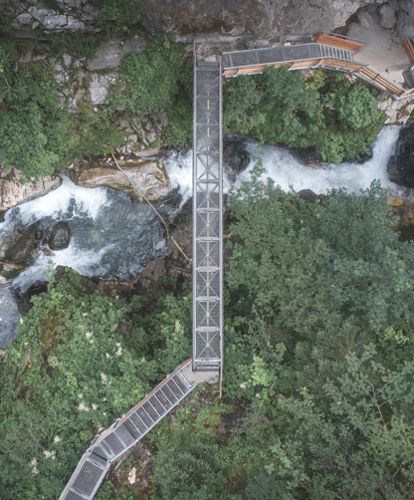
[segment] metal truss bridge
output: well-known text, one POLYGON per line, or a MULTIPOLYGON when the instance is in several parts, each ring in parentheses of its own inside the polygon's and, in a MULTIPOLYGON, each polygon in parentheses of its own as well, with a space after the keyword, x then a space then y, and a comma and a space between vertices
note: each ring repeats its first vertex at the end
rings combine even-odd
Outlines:
POLYGON ((223 363, 223 209, 222 124, 222 77, 234 77, 239 75, 260 73, 270 67, 287 66, 289 70, 308 69, 319 67, 348 72, 397 97, 403 94, 402 90, 379 75, 368 66, 354 63, 352 58, 360 43, 326 35, 318 35, 319 43, 313 43, 262 49, 228 52, 210 62, 199 62, 194 57, 193 144, 193 357, 178 367, 140 402, 95 439, 83 455, 60 497, 60 500, 89 500, 93 498, 108 471, 112 465, 117 463, 156 425, 178 405, 200 383, 218 381, 222 375, 223 363))

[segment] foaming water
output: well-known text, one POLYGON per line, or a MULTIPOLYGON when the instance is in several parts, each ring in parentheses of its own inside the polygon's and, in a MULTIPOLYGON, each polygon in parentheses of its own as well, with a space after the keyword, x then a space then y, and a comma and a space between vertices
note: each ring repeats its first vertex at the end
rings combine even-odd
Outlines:
MULTIPOLYGON (((192 151, 191 149, 184 153, 178 152, 171 153, 165 160, 165 164, 173 189, 178 187, 182 198, 180 205, 180 209, 192 196, 192 184, 193 180, 192 161, 192 151)), ((223 191, 226 193, 230 187, 231 183, 225 171, 224 173, 223 184, 223 191)))
MULTIPOLYGON (((13 287, 25 291, 34 283, 48 280, 50 270, 59 266, 69 267, 85 276, 114 280, 129 280, 136 276, 151 259, 162 254, 165 244, 161 224, 154 212, 147 204, 131 199, 128 194, 105 187, 89 188, 77 186, 66 178, 60 187, 44 196, 9 210, 6 215, 4 222, 0 224, 0 250, 9 248, 21 235, 34 228, 39 235, 37 247, 31 254, 31 264, 13 280, 13 287), (51 251, 46 244, 57 221, 65 221, 70 229, 71 236, 69 245, 66 249, 51 251)), ((165 202, 164 211, 175 210, 176 199, 165 202)))
POLYGON ((19 206, 19 211, 21 219, 24 224, 28 224, 33 220, 49 217, 59 218, 59 215, 67 214, 70 209, 72 204, 74 209, 71 215, 73 217, 82 215, 95 219, 101 207, 108 203, 107 190, 101 187, 90 189, 81 187, 75 184, 66 177, 64 177, 61 186, 45 195, 23 204, 19 206), (75 205, 72 200, 76 200, 75 205))
MULTIPOLYGON (((374 145, 372 158, 363 163, 322 164, 320 168, 314 168, 304 165, 294 157, 288 149, 281 147, 264 145, 252 140, 246 140, 246 148, 252 158, 247 169, 237 175, 235 184, 239 186, 241 182, 250 180, 252 171, 258 160, 264 169, 263 178, 269 177, 284 191, 299 191, 305 189, 310 189, 319 194, 334 189, 343 188, 350 192, 359 192, 368 188, 374 180, 379 180, 382 186, 393 193, 401 192, 402 188, 389 180, 386 169, 389 158, 393 154, 396 142, 398 138, 400 127, 396 126, 387 126, 381 130, 374 145)), ((192 149, 184 153, 172 153, 166 160, 166 167, 173 187, 178 187, 182 197, 181 208, 192 195, 192 149)), ((232 183, 226 173, 230 167, 226 167, 224 171, 223 192, 227 192, 232 183)))
POLYGON ((344 188, 350 192, 357 192, 369 188, 373 180, 379 180, 382 186, 392 192, 401 192, 401 187, 391 182, 388 178, 386 169, 389 158, 393 154, 399 131, 399 126, 389 126, 382 129, 374 145, 372 158, 363 163, 343 163, 338 165, 324 164, 319 168, 310 168, 300 163, 288 150, 284 148, 261 145, 252 141, 248 142, 247 148, 252 157, 257 158, 251 160, 249 167, 238 176, 237 183, 250 179, 251 171, 259 159, 265 171, 262 177, 270 177, 283 191, 299 191, 303 189, 310 189, 319 194, 334 189, 344 188))

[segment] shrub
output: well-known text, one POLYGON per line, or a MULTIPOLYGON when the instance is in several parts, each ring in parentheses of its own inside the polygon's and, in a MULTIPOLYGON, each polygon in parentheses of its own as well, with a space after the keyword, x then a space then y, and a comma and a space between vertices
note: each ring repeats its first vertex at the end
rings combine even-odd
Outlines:
POLYGON ((374 92, 361 83, 352 84, 343 77, 318 71, 306 79, 302 73, 287 70, 287 68, 268 69, 262 76, 244 76, 228 81, 224 88, 224 123, 226 130, 252 136, 263 142, 305 148, 313 145, 320 154, 323 160, 336 163, 346 160, 357 159, 369 153, 372 143, 385 120, 385 114, 377 109, 374 92))

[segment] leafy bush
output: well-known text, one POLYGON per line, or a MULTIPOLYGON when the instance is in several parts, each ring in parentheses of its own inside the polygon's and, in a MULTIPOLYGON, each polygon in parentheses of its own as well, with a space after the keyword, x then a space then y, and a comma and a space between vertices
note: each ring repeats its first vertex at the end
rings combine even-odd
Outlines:
POLYGON ((357 159, 369 153, 372 143, 385 120, 385 114, 377 109, 376 100, 372 91, 360 83, 352 84, 344 77, 317 71, 308 81, 300 72, 287 71, 288 68, 268 69, 262 76, 245 76, 230 80, 224 87, 224 126, 229 131, 250 135, 266 143, 281 144, 294 147, 316 147, 323 160, 338 163, 345 160, 357 159))
POLYGON ((127 30, 129 25, 134 25, 141 19, 144 0, 91 0, 91 3, 96 7, 100 9, 102 13, 109 17, 110 19, 106 19, 106 24, 110 21, 114 22, 117 28, 127 30))
POLYGON ((67 114, 59 107, 56 84, 54 80, 50 66, 43 61, 28 64, 17 71, 13 70, 17 56, 17 52, 14 46, 9 43, 0 45, 0 131, 2 139, 0 143, 0 161, 6 170, 16 167, 22 170, 23 174, 26 179, 52 173, 59 162, 69 152, 71 145, 71 141, 67 134, 69 120, 67 114))
POLYGON ((178 46, 164 42, 163 44, 153 43, 148 49, 141 53, 128 55, 123 59, 121 67, 121 76, 123 80, 123 86, 114 104, 120 105, 125 108, 136 113, 144 118, 155 112, 160 112, 170 105, 171 101, 178 92, 180 85, 181 67, 183 62, 182 51, 178 46))

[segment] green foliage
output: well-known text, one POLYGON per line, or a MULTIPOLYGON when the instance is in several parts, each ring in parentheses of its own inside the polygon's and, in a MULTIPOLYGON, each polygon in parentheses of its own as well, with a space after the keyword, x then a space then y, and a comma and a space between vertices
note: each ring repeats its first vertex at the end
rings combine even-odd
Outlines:
POLYGON ((111 115, 107 110, 103 109, 99 112, 95 112, 87 108, 75 116, 71 118, 70 125, 71 135, 74 142, 69 155, 73 157, 92 156, 98 156, 110 153, 123 144, 124 139, 122 131, 115 129, 111 119, 111 115))
POLYGON ((224 87, 224 123, 226 130, 252 136, 266 143, 282 144, 294 147, 316 147, 323 160, 338 163, 342 161, 356 159, 370 152, 371 145, 385 119, 385 115, 377 109, 375 97, 369 89, 360 83, 352 84, 343 77, 316 72, 308 81, 300 72, 289 71, 285 68, 267 70, 262 76, 245 76, 230 80, 224 87))
POLYGON ((21 169, 26 179, 52 173, 59 162, 67 153, 71 145, 71 140, 67 138, 68 118, 66 113, 58 107, 57 88, 49 65, 44 62, 29 63, 17 71, 14 70, 17 54, 15 47, 11 43, 0 45, 0 105, 1 109, 0 118, 0 132, 2 139, 0 146, 0 161, 7 170, 16 167, 21 169))
POLYGON ((390 229, 394 221, 388 211, 383 191, 375 185, 363 197, 337 192, 312 203, 306 203, 294 194, 284 194, 271 184, 264 185, 255 178, 230 196, 230 216, 233 242, 228 249, 226 276, 224 393, 231 408, 211 406, 206 419, 205 394, 199 393, 197 399, 179 410, 176 420, 163 426, 153 439, 157 447, 152 478, 152 498, 204 499, 303 498, 319 499, 348 498, 408 498, 411 494, 414 470, 414 428, 412 422, 414 394, 412 383, 414 368, 414 245, 402 242, 390 229))
POLYGON ((139 401, 159 379, 158 373, 162 373, 161 378, 174 366, 185 358, 189 344, 189 332, 180 322, 181 315, 175 300, 171 297, 163 301, 153 314, 167 323, 156 330, 153 325, 159 325, 158 320, 150 320, 140 313, 137 304, 128 304, 117 297, 104 295, 94 287, 82 281, 71 273, 67 273, 64 280, 49 287, 49 292, 33 298, 33 308, 20 324, 18 337, 0 364, 0 434, 0 488, 2 499, 17 499, 57 498, 78 460, 95 433, 109 425, 113 420, 139 401), (170 359, 163 359, 163 353, 169 350, 170 359), (175 323, 175 330, 166 327, 175 323))
POLYGON ((114 104, 134 112, 144 118, 154 113, 158 113, 170 106, 172 101, 180 90, 183 64, 183 52, 181 46, 164 41, 163 43, 153 43, 142 53, 128 55, 123 59, 121 67, 121 76, 123 80, 123 84, 117 95, 114 104))
POLYGON ((128 25, 133 25, 140 21, 142 16, 143 4, 143 0, 91 0, 91 2, 95 7, 99 8, 104 15, 110 18, 106 19, 106 23, 111 22, 115 23, 115 27, 124 31, 128 30, 128 25))
POLYGON ((108 38, 108 33, 104 31, 101 31, 96 33, 53 33, 48 40, 48 46, 51 54, 56 58, 60 58, 65 54, 69 54, 75 57, 81 58, 84 57, 88 58, 93 56, 101 42, 107 38, 108 38))

